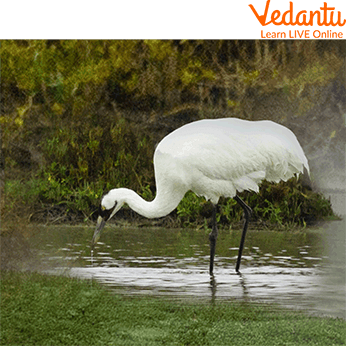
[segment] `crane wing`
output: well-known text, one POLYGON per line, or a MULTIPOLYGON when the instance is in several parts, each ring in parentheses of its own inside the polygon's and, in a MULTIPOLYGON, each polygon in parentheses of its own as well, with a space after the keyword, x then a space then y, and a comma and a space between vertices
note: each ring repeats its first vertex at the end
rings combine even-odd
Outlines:
POLYGON ((294 134, 289 129, 269 121, 252 122, 232 118, 230 119, 204 120, 186 125, 170 134, 158 145, 155 156, 165 157, 165 164, 159 164, 166 175, 173 176, 196 193, 217 202, 219 196, 234 197, 237 191, 250 190, 258 192, 258 184, 264 179, 276 182, 289 179, 295 174, 303 171, 303 166, 309 167, 305 156, 294 134))

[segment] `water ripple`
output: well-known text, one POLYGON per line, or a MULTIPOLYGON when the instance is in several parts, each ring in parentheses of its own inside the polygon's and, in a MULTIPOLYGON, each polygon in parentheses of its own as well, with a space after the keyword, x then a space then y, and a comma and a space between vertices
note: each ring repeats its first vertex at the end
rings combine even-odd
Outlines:
POLYGON ((51 235, 45 246, 41 249, 42 263, 46 263, 50 273, 58 273, 85 278, 91 278, 98 281, 114 291, 125 295, 138 294, 155 295, 194 299, 235 299, 273 302, 315 313, 321 313, 345 318, 345 243, 344 222, 327 224, 322 230, 294 234, 278 232, 248 232, 241 267, 241 275, 235 274, 235 264, 237 257, 239 236, 237 232, 220 233, 216 252, 214 278, 209 277, 209 250, 207 235, 195 231, 158 229, 154 230, 128 230, 114 229, 109 232, 105 231, 103 242, 98 242, 92 258, 85 238, 66 241, 64 236, 60 235, 64 240, 58 249, 51 239, 51 235))

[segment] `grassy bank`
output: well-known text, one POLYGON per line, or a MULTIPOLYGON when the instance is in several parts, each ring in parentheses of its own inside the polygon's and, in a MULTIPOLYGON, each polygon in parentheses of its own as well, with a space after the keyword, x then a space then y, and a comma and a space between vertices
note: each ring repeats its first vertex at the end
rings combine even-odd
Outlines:
POLYGON ((77 280, 64 277, 54 277, 33 273, 2 272, 1 283, 1 345, 157 345, 322 345, 344 345, 346 336, 345 321, 340 319, 312 317, 300 312, 282 310, 270 305, 260 305, 248 303, 240 303, 231 301, 210 303, 182 302, 163 299, 143 297, 125 297, 111 294, 94 282, 77 280))

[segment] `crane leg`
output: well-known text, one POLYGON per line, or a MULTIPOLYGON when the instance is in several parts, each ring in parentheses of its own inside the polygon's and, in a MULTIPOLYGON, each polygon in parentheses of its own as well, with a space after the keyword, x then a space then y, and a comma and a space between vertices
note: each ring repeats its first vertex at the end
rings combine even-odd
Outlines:
POLYGON ((210 275, 213 275, 214 258, 215 254, 216 243, 218 234, 217 222, 216 219, 217 207, 215 204, 213 207, 212 226, 212 230, 210 234, 209 233, 210 249, 210 265, 209 269, 210 275))
POLYGON ((242 233, 241 240, 239 248, 238 256, 236 266, 236 272, 239 272, 240 262, 241 264, 241 258, 244 246, 245 239, 249 221, 252 214, 252 210, 240 197, 236 196, 234 198, 243 209, 244 210, 245 220, 242 233))

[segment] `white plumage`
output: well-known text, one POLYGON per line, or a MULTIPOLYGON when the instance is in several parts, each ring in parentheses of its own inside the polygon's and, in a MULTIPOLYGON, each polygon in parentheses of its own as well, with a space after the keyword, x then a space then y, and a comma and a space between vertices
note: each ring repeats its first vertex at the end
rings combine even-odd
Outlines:
POLYGON ((154 161, 157 189, 159 194, 161 188, 165 191, 165 185, 174 184, 175 188, 190 190, 209 199, 216 205, 220 196, 234 197, 237 191, 250 190, 258 192, 258 184, 264 179, 275 182, 282 180, 286 181, 296 173, 303 172, 303 165, 309 170, 307 159, 295 136, 290 130, 283 126, 270 121, 247 121, 234 118, 197 121, 186 125, 174 131, 163 139, 157 147, 154 156, 154 161))
MULTIPOLYGON (((126 203, 136 212, 148 218, 163 217, 175 209, 187 191, 191 190, 198 195, 203 196, 216 205, 220 197, 235 197, 237 193, 246 190, 258 192, 260 182, 264 179, 274 182, 285 181, 304 170, 304 166, 309 173, 308 161, 295 135, 287 128, 271 121, 249 121, 233 118, 222 118, 224 119, 204 120, 196 121, 181 127, 166 136, 158 145, 154 154, 154 164, 157 193, 155 199, 150 202, 144 200, 133 191, 125 188, 114 189, 104 196, 101 202, 100 214, 104 221, 110 218, 126 203)), ((99 218, 99 224, 94 235, 94 243, 98 238, 101 227, 99 218)))

